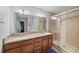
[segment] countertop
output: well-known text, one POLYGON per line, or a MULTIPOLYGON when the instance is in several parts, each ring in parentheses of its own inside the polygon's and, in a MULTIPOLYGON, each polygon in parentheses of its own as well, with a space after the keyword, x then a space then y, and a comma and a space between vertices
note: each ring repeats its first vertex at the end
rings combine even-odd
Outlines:
POLYGON ((7 37, 9 38, 4 39, 4 44, 5 44, 18 41, 23 40, 31 39, 34 38, 44 36, 48 35, 52 35, 52 33, 44 32, 46 33, 37 33, 25 35, 19 36, 7 37))

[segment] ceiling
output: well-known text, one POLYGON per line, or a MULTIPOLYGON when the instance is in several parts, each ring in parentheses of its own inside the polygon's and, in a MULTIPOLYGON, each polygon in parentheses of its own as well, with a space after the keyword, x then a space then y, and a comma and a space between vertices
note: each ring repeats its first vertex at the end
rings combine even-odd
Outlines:
POLYGON ((70 10, 76 8, 78 8, 79 6, 37 6, 35 7, 40 8, 47 11, 50 11, 57 14, 70 10))

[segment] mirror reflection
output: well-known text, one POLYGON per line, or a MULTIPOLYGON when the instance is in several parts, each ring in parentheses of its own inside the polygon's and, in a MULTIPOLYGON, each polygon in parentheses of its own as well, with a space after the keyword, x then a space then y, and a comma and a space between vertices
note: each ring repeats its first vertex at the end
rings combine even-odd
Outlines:
POLYGON ((38 32, 46 32, 47 31, 46 26, 47 21, 46 23, 46 17, 42 17, 31 15, 26 15, 14 12, 16 13, 14 13, 16 17, 16 29, 17 33, 23 33, 27 32, 31 33, 38 32))

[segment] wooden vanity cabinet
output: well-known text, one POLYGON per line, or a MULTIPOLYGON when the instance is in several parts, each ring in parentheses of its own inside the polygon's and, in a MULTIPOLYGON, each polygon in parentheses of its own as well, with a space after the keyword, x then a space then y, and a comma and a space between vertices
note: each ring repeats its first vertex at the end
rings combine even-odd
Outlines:
POLYGON ((33 53, 34 51, 34 53, 47 52, 49 48, 50 49, 52 47, 53 41, 53 35, 46 35, 48 36, 44 36, 31 39, 25 39, 17 42, 9 43, 5 44, 4 47, 4 52, 7 53, 33 53))

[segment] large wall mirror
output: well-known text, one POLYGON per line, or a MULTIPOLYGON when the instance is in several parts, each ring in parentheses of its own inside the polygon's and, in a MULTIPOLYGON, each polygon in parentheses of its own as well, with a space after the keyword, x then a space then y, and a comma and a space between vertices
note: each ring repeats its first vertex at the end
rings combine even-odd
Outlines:
POLYGON ((16 17, 16 27, 17 33, 31 32, 46 32, 47 30, 46 26, 47 20, 45 17, 40 17, 32 15, 25 15, 17 13, 15 13, 16 17))

